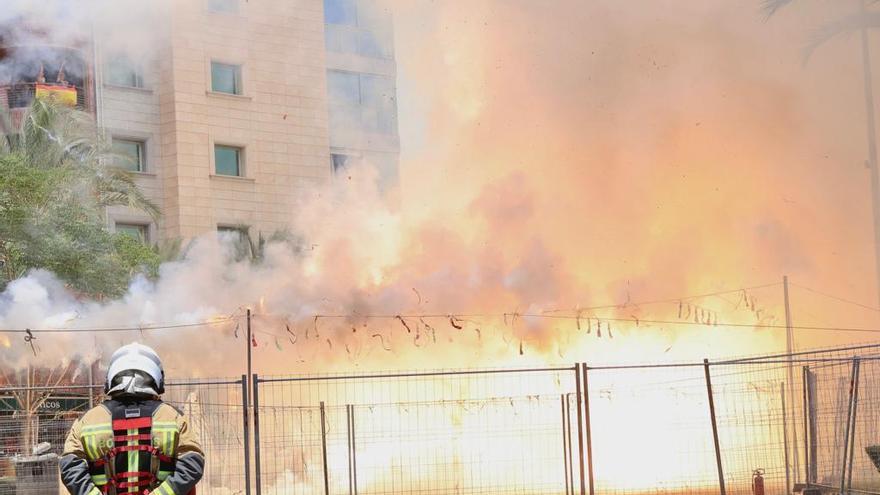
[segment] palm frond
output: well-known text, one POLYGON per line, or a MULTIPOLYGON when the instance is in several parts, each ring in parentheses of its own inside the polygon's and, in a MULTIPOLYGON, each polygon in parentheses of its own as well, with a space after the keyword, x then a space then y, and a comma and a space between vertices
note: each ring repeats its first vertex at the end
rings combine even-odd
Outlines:
POLYGON ((807 44, 804 49, 804 62, 806 63, 815 51, 818 48, 830 40, 840 35, 849 34, 864 29, 869 29, 880 28, 880 12, 866 11, 867 12, 856 13, 828 23, 815 29, 810 35, 807 44))
POLYGON ((133 177, 128 171, 113 167, 106 167, 96 175, 95 187, 98 198, 99 206, 124 206, 145 212, 155 220, 161 216, 161 212, 158 206, 153 202, 141 191, 133 177))
POLYGON ((91 115, 47 100, 36 99, 25 114, 18 137, 11 142, 16 152, 22 155, 31 166, 41 168, 69 168, 76 174, 76 184, 70 183, 70 189, 77 189, 76 194, 83 194, 87 189, 99 206, 123 206, 142 211, 158 220, 161 211, 141 190, 130 173, 118 167, 118 161, 109 144, 99 131, 91 115))

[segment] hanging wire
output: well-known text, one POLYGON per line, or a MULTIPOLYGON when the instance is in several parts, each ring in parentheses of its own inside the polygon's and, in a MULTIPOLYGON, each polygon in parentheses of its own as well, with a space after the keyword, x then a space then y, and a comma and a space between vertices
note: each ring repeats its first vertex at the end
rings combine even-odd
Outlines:
POLYGON ((243 318, 242 316, 231 316, 222 319, 210 320, 193 323, 181 324, 145 325, 130 327, 77 328, 30 329, 0 329, 0 333, 14 333, 25 334, 33 339, 33 334, 46 333, 102 333, 125 332, 141 332, 206 326, 210 326, 228 323, 243 318))

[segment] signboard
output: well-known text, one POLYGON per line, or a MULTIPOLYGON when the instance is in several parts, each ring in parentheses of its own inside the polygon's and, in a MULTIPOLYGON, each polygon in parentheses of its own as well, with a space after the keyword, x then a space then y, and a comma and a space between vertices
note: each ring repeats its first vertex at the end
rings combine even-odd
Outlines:
MULTIPOLYGON (((37 410, 38 413, 48 414, 69 411, 85 411, 89 405, 89 396, 51 396, 41 404, 37 410)), ((20 404, 15 397, 6 395, 7 396, 0 396, 0 411, 11 412, 23 410, 20 404)))

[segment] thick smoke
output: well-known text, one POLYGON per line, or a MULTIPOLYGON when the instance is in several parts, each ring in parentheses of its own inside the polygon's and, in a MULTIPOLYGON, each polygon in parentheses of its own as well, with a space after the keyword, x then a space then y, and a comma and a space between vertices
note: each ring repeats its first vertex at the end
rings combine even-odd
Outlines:
MULTIPOLYGON (((10 286, 0 304, 0 328, 91 328, 186 324, 234 315, 236 320, 203 327, 120 333, 38 334, 36 358, 19 333, 11 336, 2 358, 11 364, 50 363, 76 356, 95 357, 132 338, 157 346, 167 357, 173 375, 240 374, 245 346, 243 310, 254 310, 256 368, 261 373, 380 367, 494 365, 556 361, 680 359, 778 350, 785 337, 782 330, 724 326, 783 323, 780 285, 677 303, 677 297, 780 282, 785 273, 801 284, 862 302, 874 299, 873 263, 860 101, 856 95, 861 79, 855 47, 843 38, 821 49, 807 67, 801 65, 801 48, 811 26, 846 11, 839 3, 798 6, 765 23, 756 5, 723 2, 630 4, 613 1, 577 2, 475 1, 463 10, 456 2, 389 2, 396 21, 402 156, 399 207, 389 207, 377 192, 368 166, 303 198, 291 229, 302 242, 270 244, 262 264, 230 262, 230 248, 210 236, 197 240, 182 261, 166 264, 156 282, 136 280, 123 300, 95 303, 74 300, 50 274, 36 272, 10 286), (599 306, 616 307, 581 312, 582 318, 536 318, 545 312, 599 306), (636 303, 670 298, 658 306, 636 303)), ((876 313, 856 310, 795 291, 795 323, 828 326, 876 325, 876 313)), ((799 333, 800 346, 845 342, 865 334, 799 333)))
POLYGON ((168 0, 160 0, 147 2, 131 0, 48 0, 44 2, 34 2, 26 0, 6 0, 0 10, 0 23, 3 27, 2 39, 5 52, 0 64, 0 80, 5 84, 24 81, 32 83, 43 65, 47 82, 55 82, 60 69, 64 69, 69 82, 79 85, 88 76, 86 68, 96 57, 100 60, 106 56, 125 55, 134 61, 147 62, 155 57, 167 37, 167 28, 161 20, 167 18, 168 0), (92 45, 92 39, 97 40, 97 44, 92 45))

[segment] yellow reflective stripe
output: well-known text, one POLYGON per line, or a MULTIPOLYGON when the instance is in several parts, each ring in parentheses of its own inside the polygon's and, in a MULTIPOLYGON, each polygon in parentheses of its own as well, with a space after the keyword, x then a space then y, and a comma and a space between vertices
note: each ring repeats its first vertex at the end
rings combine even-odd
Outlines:
POLYGON ((98 444, 98 439, 99 435, 104 434, 112 435, 112 429, 109 423, 102 423, 102 424, 83 426, 81 430, 81 435, 84 449, 87 456, 92 460, 98 459, 100 452, 100 447, 98 444))
POLYGON ((158 480, 163 481, 170 476, 171 472, 172 471, 164 471, 160 470, 157 474, 157 478, 158 480))
POLYGON ((87 425, 82 426, 82 431, 106 430, 112 430, 112 426, 111 423, 101 423, 97 424, 87 425))
POLYGON ((95 458, 94 454, 91 449, 92 437, 91 435, 82 435, 82 445, 88 459, 92 460, 96 459, 95 458))
POLYGON ((94 460, 98 458, 99 454, 97 442, 97 435, 92 434, 82 435, 83 447, 88 458, 94 460))
POLYGON ((107 484, 108 480, 107 475, 91 475, 91 479, 94 484, 97 485, 103 485, 107 484))
POLYGON ((176 495, 174 491, 167 482, 163 482, 157 489, 162 495, 176 495))
MULTIPOLYGON (((128 469, 129 472, 137 472, 139 465, 140 451, 127 451, 128 469)), ((138 435, 138 429, 130 429, 126 431, 129 436, 138 435)), ((137 440, 129 440, 127 443, 128 446, 133 446, 137 445, 137 440)), ((138 481, 138 477, 128 477, 128 482, 134 482, 138 481)), ((134 487, 130 487, 128 491, 131 492, 134 487)))
POLYGON ((93 487, 87 494, 88 495, 102 495, 102 492, 97 487, 93 487))
POLYGON ((175 446, 175 436, 180 434, 176 422, 159 422, 154 424, 153 430, 153 434, 157 436, 161 435, 160 440, 164 454, 171 456, 174 456, 175 446))

